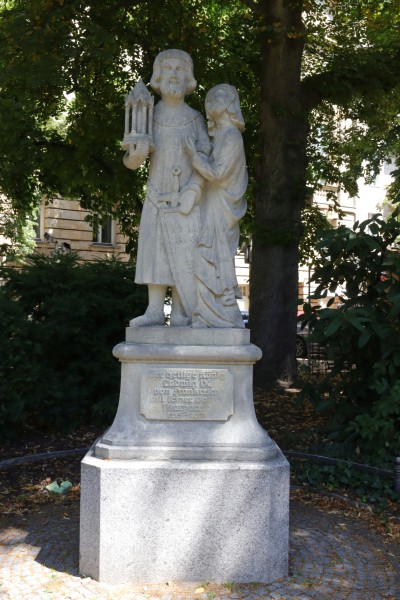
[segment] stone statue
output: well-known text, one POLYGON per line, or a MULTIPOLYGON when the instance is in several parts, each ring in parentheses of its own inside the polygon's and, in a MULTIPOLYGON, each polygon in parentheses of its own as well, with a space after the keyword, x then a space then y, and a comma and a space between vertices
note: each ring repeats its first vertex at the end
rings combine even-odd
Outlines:
POLYGON ((133 320, 126 332, 126 341, 116 345, 112 352, 121 362, 120 400, 114 421, 83 459, 80 531, 80 573, 107 584, 130 584, 170 581, 258 581, 268 583, 287 575, 289 527, 289 464, 278 447, 258 423, 253 405, 252 382, 253 366, 263 352, 250 342, 250 331, 244 328, 237 302, 238 289, 233 262, 239 237, 239 221, 246 209, 245 195, 247 176, 241 131, 245 128, 236 89, 225 84, 212 88, 206 97, 206 109, 214 142, 212 150, 202 116, 184 104, 184 96, 195 88, 190 57, 176 49, 157 56, 151 85, 162 97, 156 107, 143 82, 139 82, 126 99, 125 165, 137 169, 150 153, 150 173, 139 233, 139 251, 136 281, 149 285, 149 305, 144 315, 133 320), (163 305, 167 285, 173 288, 172 324, 176 327, 142 327, 164 324, 163 305))
POLYGON ((162 98, 154 108, 151 96, 141 80, 127 97, 124 140, 122 146, 126 151, 123 164, 131 169, 136 169, 150 156, 149 176, 140 225, 135 283, 148 284, 149 304, 144 315, 131 320, 130 327, 156 326, 165 325, 164 304, 167 287, 172 289, 171 326, 187 326, 191 324, 192 312, 196 304, 196 287, 194 275, 193 255, 201 227, 199 202, 204 179, 193 167, 190 153, 186 152, 188 145, 196 151, 200 157, 206 158, 211 148, 204 119, 201 114, 185 104, 185 96, 193 92, 197 85, 193 75, 193 64, 189 55, 184 51, 172 49, 161 52, 155 59, 150 86, 162 98))
POLYGON ((244 129, 244 122, 241 111, 238 92, 234 87, 227 84, 214 86, 207 94, 205 104, 210 135, 214 138, 211 156, 208 158, 196 151, 194 144, 188 140, 188 151, 192 157, 194 169, 207 181, 203 193, 203 223, 195 253, 194 266, 197 290, 197 304, 193 313, 192 328, 211 327, 244 328, 244 323, 236 299, 241 297, 237 282, 234 260, 239 240, 239 221, 246 212, 247 205, 244 197, 248 180, 242 136, 244 129))

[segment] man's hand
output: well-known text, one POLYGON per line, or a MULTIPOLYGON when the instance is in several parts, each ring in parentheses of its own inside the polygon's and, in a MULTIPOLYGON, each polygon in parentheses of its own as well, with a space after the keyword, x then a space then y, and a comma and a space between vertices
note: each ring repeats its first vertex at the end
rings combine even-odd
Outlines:
POLYGON ((192 210, 196 202, 196 192, 192 190, 188 190, 181 195, 179 202, 179 212, 182 214, 189 214, 192 210))
POLYGON ((137 138, 130 143, 125 146, 127 151, 123 159, 124 164, 127 168, 135 170, 145 161, 149 154, 151 149, 149 139, 145 138, 137 138))

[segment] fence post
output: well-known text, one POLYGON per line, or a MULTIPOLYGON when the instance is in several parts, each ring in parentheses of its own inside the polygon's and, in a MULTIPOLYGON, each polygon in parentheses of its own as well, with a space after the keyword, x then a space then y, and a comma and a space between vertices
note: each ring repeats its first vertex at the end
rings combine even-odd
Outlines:
POLYGON ((399 494, 400 494, 400 457, 395 458, 394 473, 394 491, 399 494))

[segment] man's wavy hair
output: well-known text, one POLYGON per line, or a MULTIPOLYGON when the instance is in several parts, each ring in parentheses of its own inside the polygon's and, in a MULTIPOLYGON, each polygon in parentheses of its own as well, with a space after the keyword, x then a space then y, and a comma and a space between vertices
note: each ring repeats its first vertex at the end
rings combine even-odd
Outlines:
MULTIPOLYGON (((230 117, 232 123, 240 132, 244 132, 245 128, 245 122, 241 111, 239 95, 235 87, 228 84, 218 84, 209 90, 206 96, 205 102, 207 103, 208 98, 219 89, 223 89, 227 92, 230 99, 226 109, 230 117)), ((210 135, 213 135, 216 129, 214 120, 208 117, 208 130, 210 135)))
POLYGON ((189 54, 181 50, 175 49, 169 49, 159 53, 154 61, 152 77, 150 81, 150 85, 157 94, 160 94, 159 84, 161 79, 162 69, 162 62, 166 59, 179 59, 185 65, 186 71, 186 95, 191 94, 195 89, 197 85, 197 82, 194 77, 193 72, 193 62, 189 54))

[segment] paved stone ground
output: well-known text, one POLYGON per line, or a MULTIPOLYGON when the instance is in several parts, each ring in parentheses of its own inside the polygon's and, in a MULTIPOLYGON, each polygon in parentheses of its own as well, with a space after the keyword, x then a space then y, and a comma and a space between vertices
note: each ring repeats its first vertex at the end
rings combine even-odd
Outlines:
POLYGON ((205 583, 135 586, 129 585, 109 586, 78 575, 78 543, 79 507, 77 502, 57 510, 49 506, 42 513, 16 517, 4 517, 0 522, 0 600, 230 600, 286 599, 353 600, 400 599, 400 579, 399 574, 400 554, 398 545, 385 544, 379 535, 369 531, 364 522, 336 514, 325 513, 314 507, 296 500, 292 502, 290 549, 290 577, 268 585, 254 583, 250 585, 214 585, 205 583))

